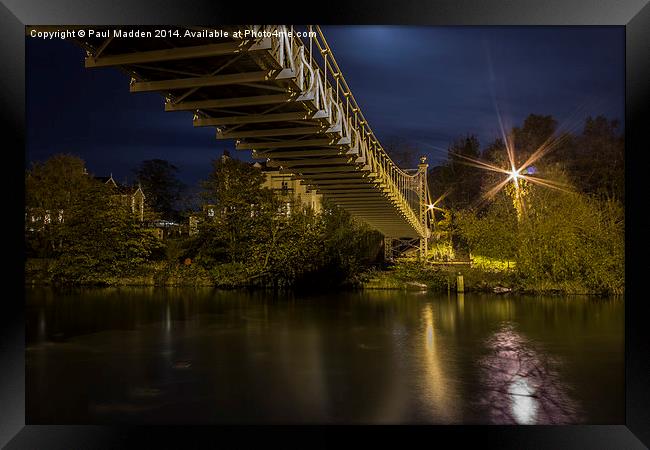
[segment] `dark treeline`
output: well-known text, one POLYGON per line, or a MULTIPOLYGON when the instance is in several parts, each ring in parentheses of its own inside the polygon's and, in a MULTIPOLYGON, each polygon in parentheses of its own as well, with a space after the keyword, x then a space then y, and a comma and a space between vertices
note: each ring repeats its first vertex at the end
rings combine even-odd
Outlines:
POLYGON ((94 283, 129 273, 148 261, 160 259, 164 253, 162 244, 144 224, 156 219, 158 215, 145 205, 143 217, 135 213, 130 201, 119 191, 103 181, 88 174, 83 161, 73 155, 60 154, 52 157, 43 163, 35 163, 26 174, 26 209, 25 226, 26 248, 28 258, 46 259, 52 263, 48 266, 48 278, 55 282, 94 283))
POLYGON ((35 163, 26 173, 26 211, 25 230, 27 255, 31 262, 41 261, 39 278, 43 282, 93 284, 116 284, 127 282, 209 284, 223 287, 254 286, 286 287, 323 282, 328 288, 355 282, 360 273, 377 259, 381 246, 381 236, 333 205, 325 203, 320 212, 302 207, 293 200, 282 199, 263 185, 264 173, 249 164, 230 158, 216 158, 208 178, 203 184, 203 208, 199 212, 183 210, 183 187, 177 178, 178 169, 164 160, 144 161, 134 172, 146 198, 143 213, 139 216, 130 199, 122 190, 88 174, 83 160, 71 155, 55 155, 43 163, 35 163), (197 220, 196 232, 165 241, 156 237, 152 224, 159 219, 188 221, 190 214, 197 220))
MULTIPOLYGON (((587 118, 580 134, 558 133, 558 122, 552 116, 529 115, 521 127, 514 127, 507 136, 515 150, 516 166, 520 167, 538 148, 546 149, 545 155, 533 164, 539 171, 555 166, 569 178, 573 189, 587 195, 611 199, 624 203, 624 137, 616 120, 611 121, 602 116, 587 118)), ((463 156, 483 160, 499 167, 509 168, 506 148, 502 138, 496 139, 481 150, 478 138, 473 134, 455 141, 448 149, 447 162, 431 169, 429 175, 430 189, 435 199, 449 190, 444 204, 457 210, 476 206, 485 187, 490 186, 499 176, 468 164, 463 156)))

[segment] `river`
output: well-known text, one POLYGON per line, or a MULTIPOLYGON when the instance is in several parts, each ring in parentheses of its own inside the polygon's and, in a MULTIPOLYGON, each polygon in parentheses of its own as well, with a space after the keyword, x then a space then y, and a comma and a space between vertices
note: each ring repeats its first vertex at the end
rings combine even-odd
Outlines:
POLYGON ((26 394, 28 424, 166 424, 289 423, 555 424, 579 423, 600 424, 624 423, 624 300, 617 299, 466 294, 462 296, 417 292, 372 290, 304 296, 299 295, 183 288, 108 288, 59 290, 32 286, 26 289, 26 394))

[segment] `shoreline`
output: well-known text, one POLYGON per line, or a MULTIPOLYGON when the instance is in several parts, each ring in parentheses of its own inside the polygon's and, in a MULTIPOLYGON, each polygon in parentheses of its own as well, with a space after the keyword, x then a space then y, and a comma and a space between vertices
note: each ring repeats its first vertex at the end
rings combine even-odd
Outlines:
MULTIPOLYGON (((486 293, 498 295, 581 295, 598 297, 624 295, 624 293, 604 293, 590 292, 577 282, 567 283, 554 283, 547 281, 522 280, 514 271, 495 272, 470 267, 422 266, 416 263, 407 262, 385 269, 371 269, 363 273, 356 279, 331 290, 384 290, 456 293, 456 275, 461 272, 464 282, 464 293, 486 293)), ((27 260, 25 266, 25 286, 76 287, 195 287, 231 290, 248 289, 301 290, 295 287, 277 288, 265 283, 218 283, 203 269, 197 266, 170 265, 166 261, 141 267, 128 276, 105 275, 93 279, 58 282, 53 281, 49 272, 51 261, 39 260, 27 260)))

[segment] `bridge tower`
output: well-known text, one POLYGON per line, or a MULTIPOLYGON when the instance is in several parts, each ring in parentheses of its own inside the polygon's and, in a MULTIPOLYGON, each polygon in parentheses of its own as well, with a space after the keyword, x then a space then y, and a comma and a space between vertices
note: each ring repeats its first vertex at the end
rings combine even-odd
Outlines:
POLYGON ((418 166, 418 179, 419 209, 419 218, 421 226, 421 232, 419 241, 419 258, 422 263, 426 262, 428 249, 429 228, 428 223, 428 203, 427 194, 428 190, 427 183, 427 175, 428 167, 426 156, 420 156, 420 163, 418 166))

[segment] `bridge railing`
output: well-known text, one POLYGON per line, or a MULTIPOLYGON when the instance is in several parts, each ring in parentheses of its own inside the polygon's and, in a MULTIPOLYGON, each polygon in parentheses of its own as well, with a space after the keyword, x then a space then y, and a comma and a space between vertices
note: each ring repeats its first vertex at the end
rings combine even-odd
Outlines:
POLYGON ((307 36, 306 41, 296 35, 297 28, 279 25, 266 27, 270 32, 279 31, 279 37, 273 41, 276 58, 284 68, 292 70, 298 85, 302 91, 300 95, 301 99, 312 99, 317 107, 332 125, 330 131, 339 131, 344 139, 348 139, 351 148, 349 153, 358 155, 357 162, 365 164, 377 177, 379 187, 385 191, 407 221, 423 236, 427 235, 427 226, 423 223, 421 209, 423 203, 427 200, 419 179, 423 175, 420 171, 409 173, 397 167, 374 134, 345 79, 323 34, 318 26, 308 26, 306 30, 307 36))

